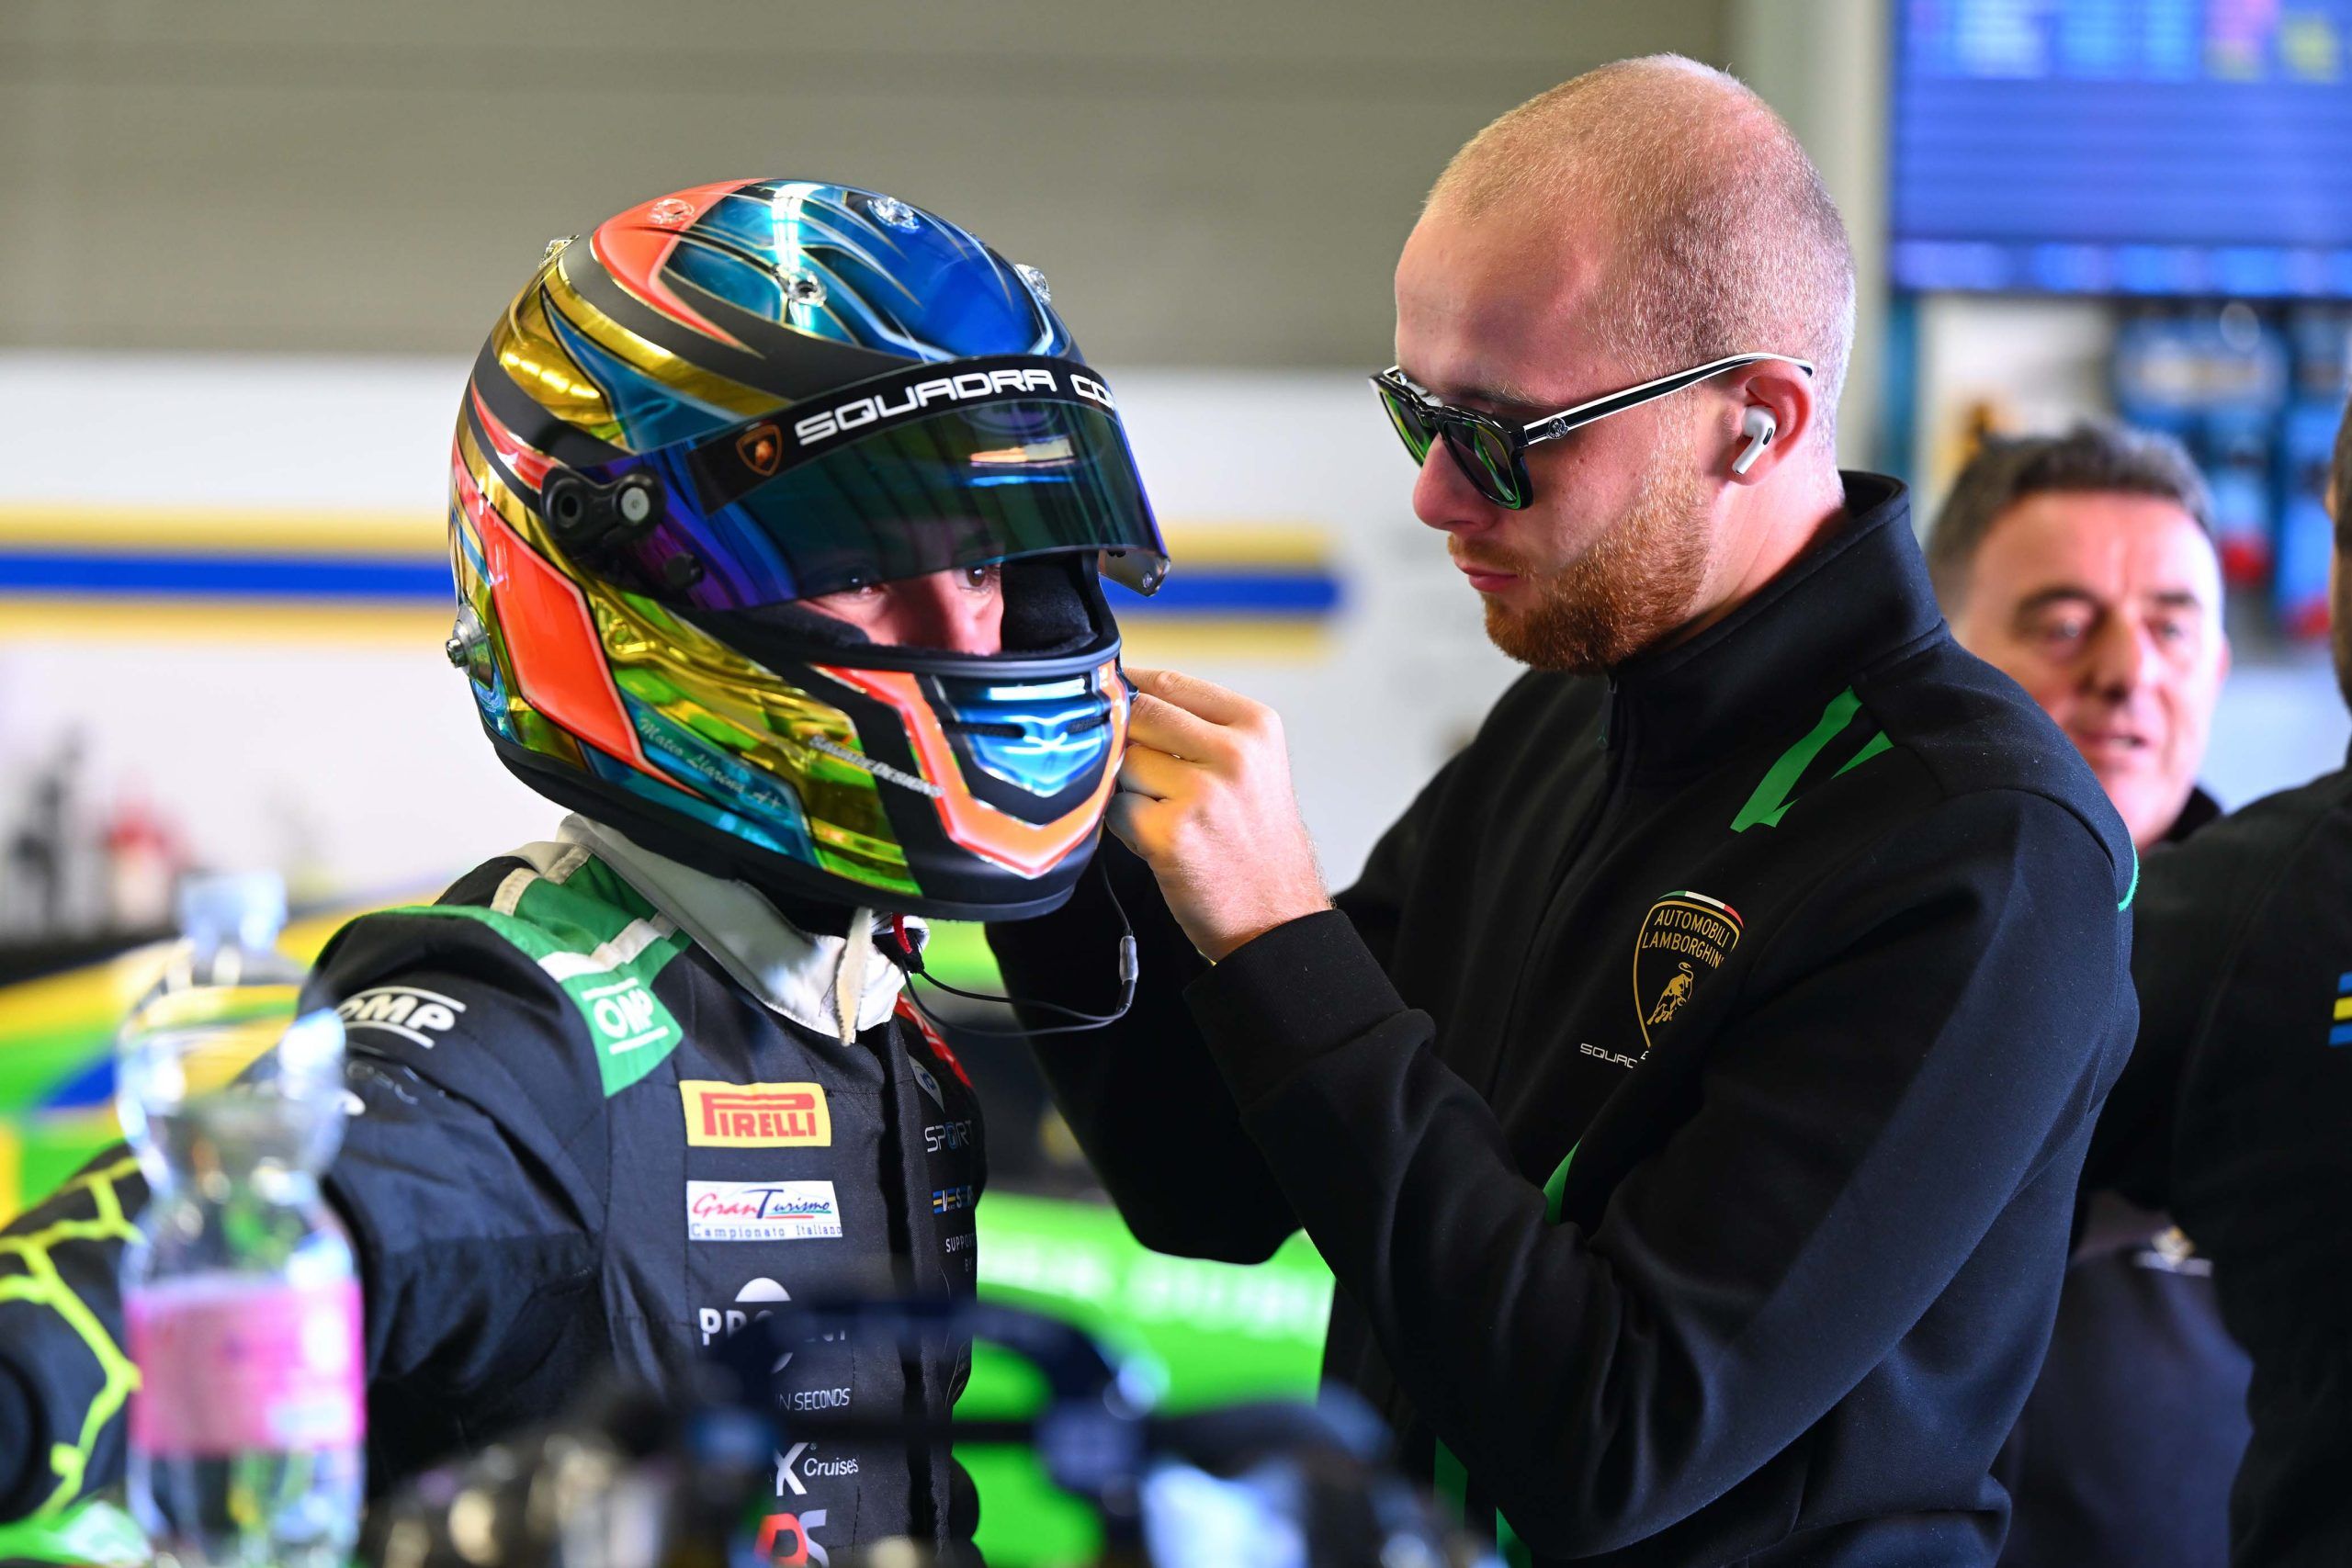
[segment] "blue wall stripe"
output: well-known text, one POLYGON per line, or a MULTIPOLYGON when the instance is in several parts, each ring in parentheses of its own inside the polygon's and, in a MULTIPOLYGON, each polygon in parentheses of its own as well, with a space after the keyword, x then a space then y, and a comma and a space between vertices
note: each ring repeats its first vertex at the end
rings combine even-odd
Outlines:
POLYGON ((45 553, 0 554, 0 591, 66 592, 102 595, 178 595, 245 599, 430 599, 443 604, 454 600, 455 589, 447 565, 436 560, 333 558, 294 558, 211 556, 81 555, 45 553))
POLYGON ((2331 1046, 2340 1046, 2352 1043, 2352 1023, 2335 1026, 2330 1032, 2328 1042, 2331 1046))
MULTIPOLYGON (((438 560, 356 558, 295 558, 0 552, 0 592, 260 600, 377 600, 449 604, 455 595, 449 569, 438 560)), ((1332 615, 1340 601, 1340 584, 1329 574, 1298 571, 1184 570, 1180 564, 1159 593, 1147 600, 1121 591, 1114 605, 1121 615, 1313 617, 1332 615)))
POLYGON ((1180 562, 1159 592, 1148 599, 1124 591, 1113 597, 1114 614, 1218 615, 1247 614, 1318 615, 1333 613, 1340 602, 1339 583, 1329 576, 1300 573, 1185 571, 1180 562))

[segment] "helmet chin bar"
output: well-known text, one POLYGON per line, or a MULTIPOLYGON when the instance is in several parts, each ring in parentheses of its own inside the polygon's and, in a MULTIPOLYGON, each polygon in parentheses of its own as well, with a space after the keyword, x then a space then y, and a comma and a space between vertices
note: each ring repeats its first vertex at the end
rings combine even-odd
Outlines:
POLYGON ((1062 863, 1035 897, 999 903, 926 897, 867 889, 685 817, 635 804, 607 790, 597 790, 573 772, 511 741, 491 737, 501 761, 526 786, 557 804, 621 831, 645 848, 710 874, 743 882, 766 897, 786 919, 810 934, 843 934, 855 908, 967 921, 1012 921, 1041 917, 1065 905, 1093 852, 1099 836, 1062 863))

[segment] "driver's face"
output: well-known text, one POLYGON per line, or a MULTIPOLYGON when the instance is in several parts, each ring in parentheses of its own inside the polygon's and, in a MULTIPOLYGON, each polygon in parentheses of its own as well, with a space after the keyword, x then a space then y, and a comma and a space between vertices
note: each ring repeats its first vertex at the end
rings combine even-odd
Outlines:
POLYGON ((805 606, 854 625, 876 645, 917 647, 966 654, 992 655, 1001 651, 1002 585, 1001 566, 991 564, 951 570, 806 599, 805 606))

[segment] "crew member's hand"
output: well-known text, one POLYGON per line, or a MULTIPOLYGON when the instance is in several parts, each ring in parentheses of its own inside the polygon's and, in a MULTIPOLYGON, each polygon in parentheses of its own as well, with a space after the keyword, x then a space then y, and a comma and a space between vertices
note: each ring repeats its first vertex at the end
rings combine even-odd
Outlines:
POLYGON ((1170 908, 1197 950, 1215 962, 1279 924, 1331 907, 1297 806, 1280 718, 1272 709, 1210 682, 1171 671, 1129 669, 1125 675, 1136 692, 1129 720, 1127 747, 1108 818, 1110 828, 1152 868, 1170 908))

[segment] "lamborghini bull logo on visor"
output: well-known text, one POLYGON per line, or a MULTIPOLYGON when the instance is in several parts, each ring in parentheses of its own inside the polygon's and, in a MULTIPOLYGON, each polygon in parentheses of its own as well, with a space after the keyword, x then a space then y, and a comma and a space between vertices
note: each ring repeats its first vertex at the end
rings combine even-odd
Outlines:
POLYGON ((869 192, 803 182, 762 181, 695 187, 640 206, 553 250, 479 358, 460 418, 452 471, 452 554, 463 606, 450 657, 471 675, 482 720, 508 765, 540 792, 625 829, 655 824, 762 876, 840 902, 955 918, 1013 919, 1059 904, 1096 843, 1124 742, 1128 694, 1118 670, 1120 639, 1097 573, 1150 592, 1167 560, 1108 383, 1081 361, 1060 318, 1012 265, 945 220, 869 192), (875 643, 800 602, 934 573, 986 570, 1002 584, 1002 651, 985 654, 875 643))

